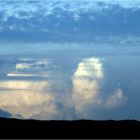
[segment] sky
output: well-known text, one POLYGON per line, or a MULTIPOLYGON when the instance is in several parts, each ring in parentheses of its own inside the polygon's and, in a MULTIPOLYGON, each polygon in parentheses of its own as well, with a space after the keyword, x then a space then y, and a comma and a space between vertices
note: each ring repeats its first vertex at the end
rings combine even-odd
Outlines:
POLYGON ((138 38, 140 34, 139 25, 140 20, 138 15, 140 14, 139 2, 137 1, 133 2, 129 0, 130 1, 119 1, 115 2, 109 1, 105 1, 102 3, 95 1, 58 1, 60 2, 52 1, 39 1, 35 2, 29 1, 16 1, 12 2, 8 1, 0 1, 1 5, 0 6, 0 41, 4 42, 6 40, 10 41, 21 42, 78 42, 85 42, 94 41, 98 38, 108 38, 115 37, 123 39, 129 37, 138 38), (74 33, 77 36, 73 36, 74 33))
POLYGON ((0 88, 0 116, 21 118, 28 119, 51 120, 66 120, 89 119, 95 120, 120 119, 135 119, 140 120, 139 104, 140 78, 139 72, 140 68, 139 64, 140 58, 139 40, 140 30, 140 16, 139 1, 125 0, 126 1, 119 0, 115 1, 107 0, 96 0, 96 2, 101 1, 104 3, 96 3, 91 0, 75 1, 71 2, 70 0, 64 1, 57 3, 53 1, 40 1, 36 3, 32 1, 12 1, 0 1, 0 88))

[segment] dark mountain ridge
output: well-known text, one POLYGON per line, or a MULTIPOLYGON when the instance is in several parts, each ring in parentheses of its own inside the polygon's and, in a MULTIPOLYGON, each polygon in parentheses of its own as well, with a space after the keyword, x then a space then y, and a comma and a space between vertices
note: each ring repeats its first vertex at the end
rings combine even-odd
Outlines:
POLYGON ((135 120, 125 120, 117 121, 113 120, 101 121, 81 120, 75 121, 48 121, 26 120, 10 119, 0 118, 0 130, 1 134, 0 136, 3 138, 140 138, 140 134, 138 130, 140 130, 140 122, 135 120), (6 136, 5 133, 9 133, 6 136))

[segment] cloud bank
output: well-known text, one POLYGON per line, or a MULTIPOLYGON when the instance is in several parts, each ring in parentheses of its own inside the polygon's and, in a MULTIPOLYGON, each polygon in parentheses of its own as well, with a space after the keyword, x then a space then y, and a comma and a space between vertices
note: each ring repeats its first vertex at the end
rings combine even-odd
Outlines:
MULTIPOLYGON (((24 118, 29 118, 47 120, 58 119, 62 120, 73 119, 87 119, 91 115, 93 119, 95 113, 96 115, 96 111, 101 108, 105 111, 113 108, 114 109, 125 103, 127 99, 124 94, 123 89, 116 87, 116 91, 109 93, 105 93, 101 91, 102 86, 102 82, 105 74, 104 70, 104 66, 103 59, 94 57, 90 57, 79 62, 75 71, 72 76, 71 83, 72 81, 71 93, 69 94, 62 92, 58 91, 58 92, 53 89, 57 89, 57 85, 53 84, 55 79, 39 79, 33 80, 32 78, 26 79, 26 74, 28 74, 25 67, 17 67, 17 63, 15 63, 15 68, 19 71, 20 69, 25 70, 25 77, 23 72, 23 76, 19 75, 18 80, 16 76, 9 77, 13 79, 0 80, 0 108, 5 111, 13 115, 14 118, 20 116, 24 118)), ((36 66, 39 67, 43 65, 48 66, 48 61, 45 60, 45 65, 42 59, 36 60, 38 61, 26 59, 19 60, 24 63, 28 61, 31 63, 32 70, 36 69, 36 66), (35 61, 32 64, 31 61, 35 61)), ((38 73, 38 71, 35 72, 38 73)))
POLYGON ((55 101, 53 94, 45 92, 45 95, 44 92, 44 87, 45 89, 49 88, 47 82, 21 81, 4 81, 6 82, 1 82, 0 85, 1 88, 7 88, 4 90, 0 90, 0 108, 14 115, 20 115, 25 118, 28 118, 32 116, 33 114, 38 113, 42 110, 45 110, 46 112, 53 112, 55 108, 54 99, 55 101), (46 109, 46 111, 43 106, 44 103, 49 106, 46 109))

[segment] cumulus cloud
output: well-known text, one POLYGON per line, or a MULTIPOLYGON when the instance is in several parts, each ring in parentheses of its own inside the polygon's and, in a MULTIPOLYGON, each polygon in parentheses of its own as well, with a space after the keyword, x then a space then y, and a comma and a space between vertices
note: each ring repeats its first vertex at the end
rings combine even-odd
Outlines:
MULTIPOLYGON (((30 119, 28 118, 43 120, 55 120, 72 119, 76 119, 76 115, 73 107, 71 106, 68 107, 67 105, 60 101, 59 100, 55 93, 51 92, 49 88, 45 89, 46 90, 41 89, 37 89, 32 87, 28 87, 27 89, 23 90, 0 90, 0 108, 5 111, 10 113, 14 117, 16 117, 21 116, 19 117, 30 119)), ((14 84, 18 85, 17 83, 14 84)))
POLYGON ((43 81, 20 81, 14 80, 16 81, 1 81, 0 86, 5 88, 3 91, 1 88, 0 93, 0 108, 5 111, 10 113, 14 117, 18 117, 27 118, 47 120, 50 120, 55 119, 53 120, 62 119, 75 119, 74 113, 75 113, 72 107, 68 107, 61 102, 59 101, 58 96, 55 95, 55 93, 51 92, 50 84, 46 81, 42 82, 43 81))
POLYGON ((87 59, 86 59, 80 62, 74 74, 73 75, 72 81, 73 85, 73 92, 72 94, 74 106, 77 113, 80 118, 84 116, 82 115, 87 115, 85 116, 96 114, 96 109, 101 108, 107 109, 121 105, 122 103, 126 101, 126 97, 125 97, 123 92, 122 89, 119 88, 113 93, 109 96, 109 94, 106 94, 106 95, 100 90, 102 86, 102 81, 104 77, 104 73, 102 60, 98 58, 93 58, 95 57, 87 59))
MULTIPOLYGON (((15 63, 15 72, 9 72, 6 77, 11 79, 4 80, 0 80, 0 108, 5 111, 11 113, 13 117, 18 117, 38 119, 48 120, 57 119, 74 119, 76 118, 74 114, 75 114, 72 103, 71 105, 67 105, 67 103, 64 103, 54 91, 53 92, 54 88, 52 85, 53 81, 42 78, 40 80, 35 78, 35 81, 31 78, 28 79, 27 77, 34 76, 40 76, 38 77, 45 76, 49 76, 44 74, 47 72, 45 68, 48 66, 48 60, 44 59, 35 59, 25 58, 21 58, 17 60, 14 62, 18 61, 18 63, 15 63), (24 64, 28 64, 26 68, 24 64), (30 71, 25 70, 30 68, 30 71), (21 79, 24 77, 25 80, 21 79), (45 73, 44 72, 43 70, 45 70, 45 73), (16 64, 21 64, 19 65, 16 64)), ((66 101, 65 93, 62 93, 64 97, 66 101)))
POLYGON ((38 114, 39 112, 44 111, 47 113, 49 113, 53 114, 54 111, 55 113, 55 102, 54 97, 53 95, 48 93, 49 94, 42 94, 44 93, 40 91, 30 90, 25 90, 17 91, 19 90, 14 90, 8 91, 10 90, 3 90, 5 91, 0 91, 0 108, 12 114, 13 116, 20 115, 25 118, 29 118, 30 117, 34 114, 38 114), (44 105, 45 103, 45 107, 44 105))
POLYGON ((73 76, 72 83, 73 81, 73 94, 72 94, 76 110, 76 111, 81 112, 83 111, 92 104, 94 103, 95 105, 100 104, 100 99, 97 99, 97 97, 99 93, 100 85, 100 81, 103 77, 103 67, 101 62, 100 59, 96 58, 88 58, 90 59, 86 59, 79 63, 77 68, 73 76))
POLYGON ((122 89, 120 89, 118 88, 115 93, 107 98, 105 106, 110 108, 115 107, 121 104, 127 100, 127 98, 125 97, 123 92, 122 89))
POLYGON ((14 115, 18 114, 26 118, 30 117, 34 114, 36 114, 43 110, 47 112, 51 112, 55 111, 55 99, 53 94, 49 92, 49 83, 46 81, 28 81, 11 80, 7 81, 1 81, 0 84, 0 88, 6 89, 4 90, 0 90, 0 108, 14 115), (44 105, 45 103, 45 107, 44 105))

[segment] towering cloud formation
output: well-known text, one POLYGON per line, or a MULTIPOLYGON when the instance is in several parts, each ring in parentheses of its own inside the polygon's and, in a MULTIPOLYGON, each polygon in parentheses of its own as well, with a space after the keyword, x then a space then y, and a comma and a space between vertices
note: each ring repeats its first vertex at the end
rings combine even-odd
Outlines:
POLYGON ((89 106, 93 105, 95 106, 101 103, 100 99, 98 99, 98 97, 100 86, 100 81, 102 80, 103 76, 103 67, 100 59, 96 58, 88 58, 90 59, 86 59, 79 63, 77 69, 74 74, 73 77, 73 98, 75 106, 77 112, 84 112, 89 106))
POLYGON ((73 87, 73 91, 72 95, 74 104, 75 105, 75 109, 79 117, 83 117, 87 115, 97 113, 93 110, 99 107, 106 107, 106 109, 109 108, 115 107, 119 105, 126 100, 122 90, 121 89, 117 89, 114 94, 113 92, 110 96, 107 93, 105 98, 104 96, 103 98, 103 94, 100 90, 100 89, 102 85, 101 83, 104 77, 103 64, 100 58, 92 58, 86 59, 79 63, 77 68, 74 74, 72 79, 73 87))

